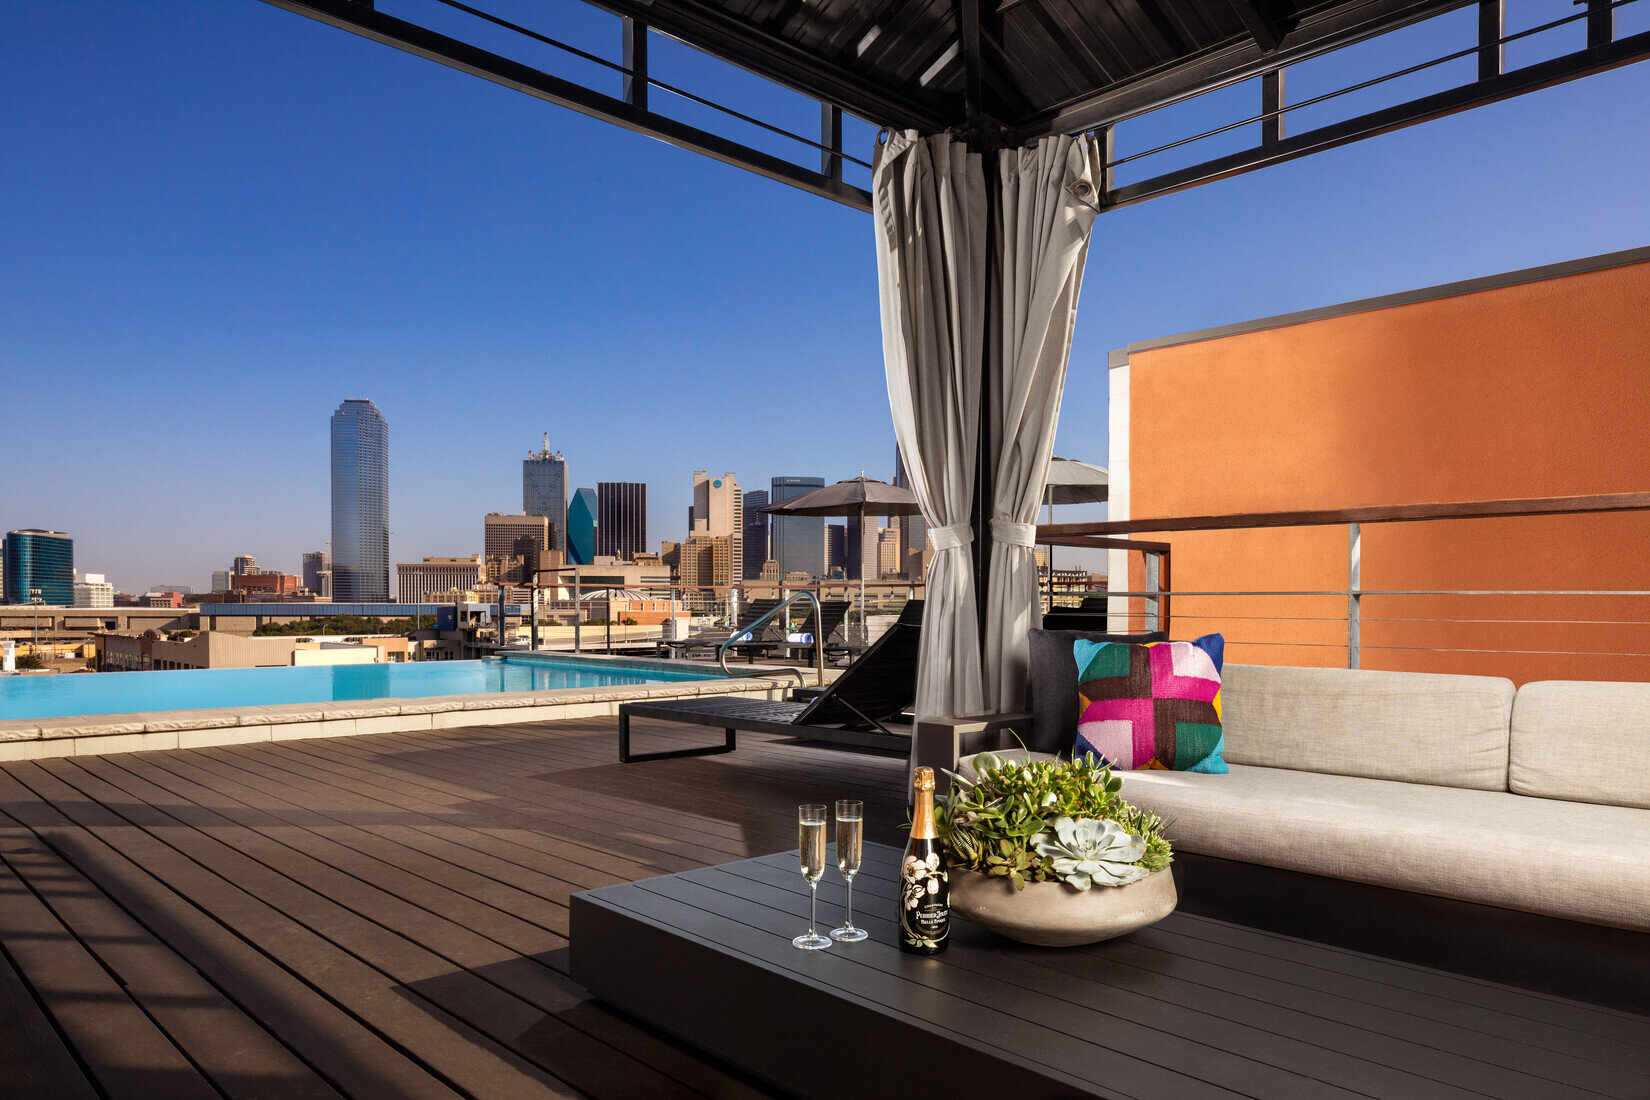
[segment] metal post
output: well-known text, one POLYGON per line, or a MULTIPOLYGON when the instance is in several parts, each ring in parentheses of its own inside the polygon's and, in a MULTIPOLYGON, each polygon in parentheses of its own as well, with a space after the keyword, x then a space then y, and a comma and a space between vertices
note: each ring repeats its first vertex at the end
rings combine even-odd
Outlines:
POLYGON ((1262 75, 1262 99, 1261 142, 1263 148, 1275 148, 1285 135, 1284 114, 1285 81, 1283 69, 1275 69, 1262 75))
POLYGON ((648 28, 645 24, 626 16, 623 20, 623 65, 625 72, 622 91, 624 102, 643 110, 648 109, 648 63, 647 58, 648 28))
POLYGON ((539 647, 539 636, 537 616, 537 609, 538 581, 536 572, 533 577, 530 592, 531 605, 530 610, 531 621, 530 634, 530 643, 532 651, 537 651, 539 647))
POLYGON ((581 626, 582 620, 581 576, 575 568, 574 586, 574 633, 575 653, 582 652, 581 626))
POLYGON ((1478 77, 1480 81, 1490 80, 1502 75, 1504 67, 1504 47, 1501 41, 1504 34, 1505 16, 1505 0, 1479 0, 1478 17, 1478 77))
POLYGON ((1145 577, 1145 589, 1148 594, 1145 601, 1144 630, 1149 632, 1159 629, 1159 591, 1161 565, 1160 554, 1156 551, 1144 551, 1145 577))
POLYGON ((1349 542, 1348 572, 1347 665, 1348 669, 1359 669, 1361 664, 1360 612, 1361 590, 1361 524, 1351 522, 1348 526, 1349 542))

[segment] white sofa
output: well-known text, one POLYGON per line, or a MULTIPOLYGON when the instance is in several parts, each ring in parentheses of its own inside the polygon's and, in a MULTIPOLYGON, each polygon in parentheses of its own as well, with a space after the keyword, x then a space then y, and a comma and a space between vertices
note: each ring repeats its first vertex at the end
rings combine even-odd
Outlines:
MULTIPOLYGON (((1227 664, 1221 698, 1229 774, 1152 771, 1124 772, 1123 797, 1166 818, 1176 851, 1639 932, 1650 932, 1650 684, 1554 681, 1515 686, 1508 680, 1488 677, 1227 664)), ((992 731, 1008 726, 1024 733, 1029 714, 930 721, 918 729, 920 763, 993 745, 992 731)))
POLYGON ((1181 851, 1637 931, 1650 931, 1650 684, 1547 681, 1515 687, 1502 678, 1228 664, 1223 675, 1222 704, 1229 775, 1150 771, 1124 773, 1123 796, 1173 822, 1169 834, 1181 851))

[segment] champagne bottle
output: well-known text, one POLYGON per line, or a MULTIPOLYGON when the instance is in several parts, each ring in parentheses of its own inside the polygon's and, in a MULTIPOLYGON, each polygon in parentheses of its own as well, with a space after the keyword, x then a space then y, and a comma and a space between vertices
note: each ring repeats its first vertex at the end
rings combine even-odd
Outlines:
POLYGON ((910 835, 900 863, 899 920, 899 947, 903 952, 934 956, 947 948, 950 921, 948 872, 937 836, 934 819, 935 776, 932 767, 916 768, 914 780, 915 804, 910 835))

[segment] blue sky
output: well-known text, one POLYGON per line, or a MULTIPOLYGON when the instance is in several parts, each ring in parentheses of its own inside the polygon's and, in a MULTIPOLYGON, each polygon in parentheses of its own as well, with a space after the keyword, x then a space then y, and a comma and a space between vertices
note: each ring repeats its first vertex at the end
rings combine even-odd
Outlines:
MULTIPOLYGON (((0 529, 49 526, 77 536, 77 564, 133 591, 164 582, 202 586, 238 552, 289 570, 328 538, 327 417, 344 397, 372 397, 390 422, 392 559, 478 551, 484 512, 520 508, 520 460, 545 432, 569 460, 571 485, 631 479, 650 483, 650 540, 681 536, 694 468, 735 472, 748 489, 777 474, 890 476, 892 459, 869 216, 250 0, 112 4, 61 0, 0 6, 0 377, 8 427, 0 485, 0 529)), ((1136 340, 1650 243, 1650 66, 1637 65, 1102 216, 1093 236, 1057 452, 1105 464, 1106 351, 1136 340)), ((661 69, 701 90, 802 118, 807 106, 765 93, 746 75, 717 76, 685 51, 657 51, 661 69)), ((606 25, 572 1, 551 5, 578 44, 611 54, 606 25)), ((1429 47, 1425 28, 1339 65, 1377 64, 1429 47)), ((1125 149, 1152 145, 1161 126, 1146 120, 1119 137, 1125 149)), ((1569 5, 1527 0, 1510 17, 1528 24, 1569 5)), ((1332 74, 1305 69, 1289 78, 1297 100, 1332 74)))

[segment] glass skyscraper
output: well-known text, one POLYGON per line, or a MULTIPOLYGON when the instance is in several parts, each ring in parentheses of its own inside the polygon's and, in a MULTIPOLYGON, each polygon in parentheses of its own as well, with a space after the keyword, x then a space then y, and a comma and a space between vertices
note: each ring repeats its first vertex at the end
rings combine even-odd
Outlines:
POLYGON ((39 597, 45 605, 72 606, 74 601, 74 557, 72 537, 64 533, 35 529, 10 531, 0 543, 0 557, 3 561, 4 602, 10 604, 29 604, 32 590, 39 590, 39 597))
POLYGON ((761 577, 763 567, 769 556, 769 516, 759 510, 769 503, 768 491, 763 490, 745 492, 743 499, 743 573, 744 579, 756 579, 761 577))
POLYGON ((542 515, 549 521, 550 531, 548 548, 566 555, 570 552, 567 541, 568 513, 567 472, 566 463, 561 453, 550 451, 546 432, 539 452, 531 453, 523 462, 523 513, 530 515, 542 515))
POLYGON ((585 565, 594 563, 596 520, 598 509, 597 494, 592 488, 580 488, 575 491, 568 507, 567 522, 567 564, 585 565))
POLYGON ((597 554, 614 556, 626 560, 647 549, 647 484, 641 483, 599 482, 597 487, 598 517, 595 539, 597 554))
MULTIPOLYGON (((824 517, 776 516, 771 516, 771 537, 772 555, 777 561, 782 575, 792 572, 802 572, 819 579, 826 576, 824 517)), ((825 486, 821 477, 776 477, 771 478, 770 502, 777 503, 803 495, 825 486)))
POLYGON ((346 399, 331 418, 332 593, 337 603, 390 602, 387 502, 387 423, 373 402, 365 399, 346 399))

